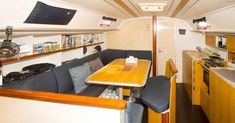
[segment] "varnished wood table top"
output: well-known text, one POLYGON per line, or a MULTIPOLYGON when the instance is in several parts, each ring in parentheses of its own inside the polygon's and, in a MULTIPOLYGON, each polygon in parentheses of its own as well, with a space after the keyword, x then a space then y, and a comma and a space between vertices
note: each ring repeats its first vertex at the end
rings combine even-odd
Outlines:
POLYGON ((151 61, 147 60, 140 59, 139 58, 137 63, 127 63, 126 64, 125 59, 116 59, 96 72, 89 76, 86 80, 87 83, 96 84, 112 85, 119 86, 137 87, 141 87, 145 85, 148 75, 151 63, 151 61))

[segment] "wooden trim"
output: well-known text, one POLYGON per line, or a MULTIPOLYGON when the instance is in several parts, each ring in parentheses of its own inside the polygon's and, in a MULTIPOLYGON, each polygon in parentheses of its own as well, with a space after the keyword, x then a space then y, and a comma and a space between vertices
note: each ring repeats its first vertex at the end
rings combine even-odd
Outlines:
POLYGON ((15 98, 25 99, 42 101, 67 104, 75 105, 79 105, 95 107, 108 108, 121 110, 126 108, 127 104, 125 100, 118 100, 101 98, 95 97, 91 97, 74 95, 62 94, 56 93, 42 92, 32 91, 20 90, 14 89, 0 88, 0 96, 10 97, 15 98))
POLYGON ((171 77, 170 82, 171 80, 170 93, 170 97, 169 106, 168 121, 171 123, 176 123, 176 74, 175 74, 171 77))
POLYGON ((169 61, 172 73, 174 74, 178 73, 177 67, 176 66, 172 59, 169 59, 169 61))
POLYGON ((169 112, 162 114, 162 123, 169 123, 169 112))
POLYGON ((19 57, 15 56, 17 57, 8 58, 0 59, 0 62, 2 65, 11 63, 16 62, 17 62, 30 59, 43 56, 54 54, 60 52, 64 52, 76 49, 83 48, 85 46, 91 46, 101 44, 105 43, 104 42, 100 42, 98 43, 89 44, 82 46, 73 47, 71 48, 61 49, 54 51, 42 53, 40 53, 28 55, 23 56, 19 57))
POLYGON ((167 11, 167 14, 170 15, 169 12, 172 7, 174 2, 176 1, 172 0, 171 1, 170 5, 167 11))
POLYGON ((138 15, 128 7, 125 3, 125 2, 122 1, 124 0, 114 0, 114 2, 115 2, 119 5, 130 14, 135 17, 138 17, 138 15))
POLYGON ((148 107, 148 123, 162 123, 162 114, 157 112, 155 112, 155 111, 148 107))
POLYGON ((156 76, 157 74, 157 68, 156 70, 157 62, 157 51, 156 53, 157 45, 157 17, 155 16, 153 16, 152 23, 152 29, 153 35, 152 44, 153 48, 152 46, 153 58, 153 62, 152 60, 153 64, 153 76, 156 76))
POLYGON ((172 14, 171 17, 176 17, 177 15, 184 7, 189 1, 190 0, 181 0, 179 4, 178 4, 176 8, 172 14))

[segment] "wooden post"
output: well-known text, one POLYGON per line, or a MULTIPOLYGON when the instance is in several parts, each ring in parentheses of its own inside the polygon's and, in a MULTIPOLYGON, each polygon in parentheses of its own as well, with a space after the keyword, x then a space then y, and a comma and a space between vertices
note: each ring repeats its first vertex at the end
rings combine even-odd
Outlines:
POLYGON ((153 34, 152 45, 153 59, 152 61, 153 65, 153 76, 156 76, 157 74, 157 68, 156 70, 157 64, 157 51, 156 53, 157 45, 157 17, 155 16, 153 16, 152 23, 152 30, 153 34))

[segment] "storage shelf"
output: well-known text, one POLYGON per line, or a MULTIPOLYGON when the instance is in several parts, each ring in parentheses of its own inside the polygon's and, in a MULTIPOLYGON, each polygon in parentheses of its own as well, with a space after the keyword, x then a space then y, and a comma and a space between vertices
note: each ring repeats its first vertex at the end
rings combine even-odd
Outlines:
POLYGON ((87 46, 92 46, 100 44, 102 44, 105 42, 100 42, 98 43, 89 44, 85 45, 79 46, 68 48, 64 48, 54 51, 47 52, 41 53, 37 53, 29 55, 20 56, 16 56, 9 58, 4 58, 0 59, 1 66, 2 65, 7 64, 20 61, 26 60, 38 57, 43 56, 54 54, 60 52, 64 52, 76 49, 83 48, 84 46, 89 47, 87 46))
MULTIPOLYGON (((31 28, 13 28, 13 37, 20 37, 30 35, 32 35, 36 37, 46 36, 55 35, 59 35, 76 34, 80 33, 78 34, 95 33, 100 33, 110 31, 114 31, 118 29, 79 29, 63 28, 35 28, 37 29, 31 28)), ((5 38, 5 28, 0 28, 0 38, 5 38)))

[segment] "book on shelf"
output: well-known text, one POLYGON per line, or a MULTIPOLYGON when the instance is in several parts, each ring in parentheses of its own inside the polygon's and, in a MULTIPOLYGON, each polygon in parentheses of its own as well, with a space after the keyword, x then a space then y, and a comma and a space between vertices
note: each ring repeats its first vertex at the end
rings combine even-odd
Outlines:
POLYGON ((62 43, 62 48, 70 48, 84 45, 89 44, 97 43, 102 42, 102 34, 78 34, 76 35, 64 35, 62 36, 62 40, 61 45, 62 43))

